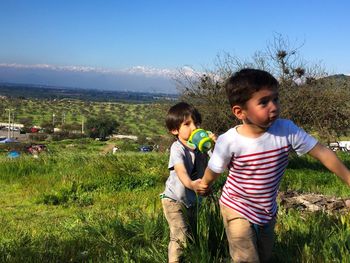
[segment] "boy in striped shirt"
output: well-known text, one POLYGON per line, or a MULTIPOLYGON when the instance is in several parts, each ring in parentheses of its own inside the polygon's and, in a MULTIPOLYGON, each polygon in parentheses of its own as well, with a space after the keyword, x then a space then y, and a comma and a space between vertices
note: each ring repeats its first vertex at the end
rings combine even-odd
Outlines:
POLYGON ((228 167, 229 173, 220 198, 220 207, 229 244, 230 256, 234 262, 267 262, 271 256, 274 239, 274 227, 276 220, 277 206, 276 199, 280 182, 288 163, 288 154, 292 149, 299 155, 308 154, 317 159, 350 186, 350 172, 332 151, 318 143, 317 140, 289 120, 279 119, 278 81, 272 75, 265 71, 253 69, 243 69, 232 76, 226 81, 225 88, 230 104, 232 112, 243 124, 232 128, 218 138, 212 155, 198 191, 199 195, 206 193, 215 179, 228 167))

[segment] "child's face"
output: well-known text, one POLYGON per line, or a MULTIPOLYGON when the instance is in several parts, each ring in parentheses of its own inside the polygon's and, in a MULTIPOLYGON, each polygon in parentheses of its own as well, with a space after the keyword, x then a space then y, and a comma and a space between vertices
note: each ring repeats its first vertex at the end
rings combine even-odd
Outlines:
POLYGON ((277 90, 265 88, 258 91, 254 93, 252 97, 247 101, 243 111, 244 114, 243 123, 256 125, 257 126, 266 129, 271 126, 272 123, 278 118, 280 109, 277 90))
POLYGON ((171 131, 172 134, 178 137, 178 138, 181 142, 185 144, 188 140, 191 134, 194 130, 198 128, 198 127, 194 122, 192 118, 193 117, 188 117, 182 122, 179 128, 179 129, 171 131))

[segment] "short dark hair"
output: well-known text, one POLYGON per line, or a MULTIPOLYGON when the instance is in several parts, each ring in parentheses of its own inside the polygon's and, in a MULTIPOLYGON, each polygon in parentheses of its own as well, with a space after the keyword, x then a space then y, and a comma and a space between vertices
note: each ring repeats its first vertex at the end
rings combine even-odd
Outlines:
POLYGON ((238 105, 244 107, 246 102, 251 98, 254 93, 264 88, 275 89, 277 90, 279 86, 278 81, 269 73, 263 70, 249 68, 245 68, 237 72, 227 79, 225 83, 225 88, 228 99, 231 106, 238 105))
POLYGON ((178 130, 180 127, 183 121, 189 117, 191 117, 193 120, 195 124, 199 124, 203 121, 202 120, 201 116, 197 109, 191 105, 185 102, 179 102, 171 107, 168 111, 165 122, 166 126, 169 131, 178 130))

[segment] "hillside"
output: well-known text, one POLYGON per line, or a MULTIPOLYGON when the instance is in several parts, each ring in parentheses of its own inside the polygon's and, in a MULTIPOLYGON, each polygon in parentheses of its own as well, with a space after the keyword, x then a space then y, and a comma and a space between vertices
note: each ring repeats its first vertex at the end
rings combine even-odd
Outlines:
POLYGON ((342 81, 346 81, 350 82, 350 76, 342 74, 334 74, 336 75, 331 75, 326 77, 325 79, 330 79, 342 81))
POLYGON ((339 87, 346 87, 350 88, 350 76, 342 74, 334 74, 336 75, 331 75, 317 80, 316 83, 322 86, 326 86, 330 85, 333 86, 335 85, 339 87))

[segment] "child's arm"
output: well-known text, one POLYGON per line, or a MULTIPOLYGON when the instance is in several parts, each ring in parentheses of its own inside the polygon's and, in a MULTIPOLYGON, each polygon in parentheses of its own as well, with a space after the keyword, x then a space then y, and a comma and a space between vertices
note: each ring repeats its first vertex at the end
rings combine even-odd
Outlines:
POLYGON ((218 173, 213 172, 210 168, 206 168, 205 173, 196 192, 201 195, 205 195, 210 191, 210 187, 215 180, 221 175, 218 173))
POLYGON ((350 172, 347 168, 336 155, 333 151, 318 143, 317 143, 315 147, 311 150, 310 150, 308 154, 317 159, 327 168, 332 172, 334 173, 341 179, 349 186, 350 186, 350 172))
POLYGON ((206 191, 207 186, 206 188, 205 186, 200 184, 201 180, 202 179, 199 179, 192 181, 190 177, 187 172, 185 165, 181 163, 174 165, 174 169, 182 184, 187 188, 194 191, 199 193, 200 192, 206 191))

